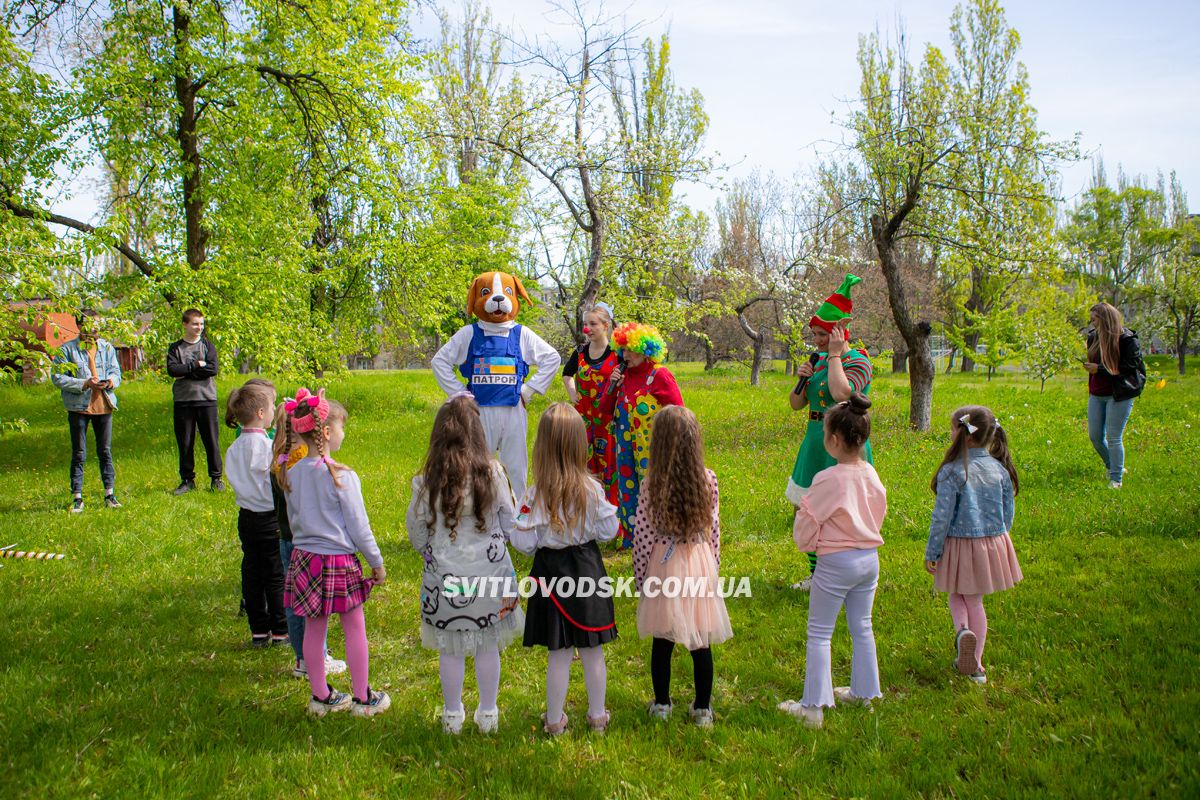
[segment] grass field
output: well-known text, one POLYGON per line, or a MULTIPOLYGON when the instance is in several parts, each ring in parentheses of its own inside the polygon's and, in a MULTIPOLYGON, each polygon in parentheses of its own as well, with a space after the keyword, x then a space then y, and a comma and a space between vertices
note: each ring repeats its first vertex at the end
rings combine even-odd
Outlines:
MULTIPOLYGON (((938 378, 933 433, 915 434, 904 424, 909 392, 904 377, 880 376, 873 387, 876 463, 890 498, 874 623, 885 696, 875 707, 832 710, 822 731, 809 731, 774 706, 802 692, 807 597, 786 588, 803 570, 790 538, 790 508, 782 496, 804 422, 786 408, 791 379, 773 371, 754 389, 736 367, 706 374, 696 365, 674 365, 686 401, 699 415, 722 491, 723 575, 751 577, 754 597, 728 600, 736 638, 716 650, 715 729, 705 733, 686 724, 691 662, 677 651, 674 719, 663 725, 647 720, 649 643, 637 640, 634 600, 617 601, 621 638, 607 649, 612 726, 603 738, 583 732, 583 679, 576 669, 568 705, 573 730, 555 741, 540 735, 546 654, 516 646, 503 653, 500 734, 482 738, 469 723, 460 739, 440 733, 436 654, 420 649, 417 630, 420 562, 402 530, 410 478, 419 466, 440 395, 429 372, 353 374, 330 381, 330 394, 346 403, 352 417, 341 459, 361 472, 369 512, 390 574, 367 605, 374 685, 392 692, 393 710, 375 719, 306 717, 307 682, 290 678, 291 648, 252 651, 238 607, 240 558, 233 493, 170 496, 177 481, 169 385, 148 378, 123 385, 113 440, 122 510, 102 509, 94 454, 87 467, 88 508, 83 515, 67 514, 69 444, 64 410, 51 387, 0 387, 2 416, 28 420, 26 431, 0 436, 0 544, 68 553, 64 562, 0 561, 0 629, 0 797, 599 797, 898 796, 1193 797, 1200 793, 1200 676, 1198 660, 1200 377, 1178 378, 1166 364, 1167 388, 1150 387, 1136 404, 1126 435, 1128 476, 1121 492, 1111 491, 1085 433, 1086 384, 1073 376, 1038 385, 1019 376, 938 378), (948 412, 963 402, 982 402, 997 411, 1011 438, 1022 482, 1013 537, 1027 580, 989 601, 988 686, 977 687, 951 672, 952 632, 944 596, 935 595, 921 563, 932 500, 927 481, 948 441, 948 412)), ((834 643, 834 678, 849 679, 849 639, 841 622, 834 643)), ((628 556, 612 555, 610 574, 630 575, 628 556)), ((564 395, 559 383, 531 412, 564 395)), ((340 628, 332 625, 331 650, 341 653, 340 628)), ((221 380, 222 397, 238 377, 221 380)))

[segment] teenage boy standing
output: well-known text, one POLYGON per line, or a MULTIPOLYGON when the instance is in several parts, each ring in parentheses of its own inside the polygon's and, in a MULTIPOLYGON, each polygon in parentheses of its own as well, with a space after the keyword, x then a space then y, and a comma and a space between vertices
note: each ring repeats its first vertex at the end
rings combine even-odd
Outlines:
POLYGON ((179 470, 181 481, 173 493, 178 496, 195 489, 194 443, 198 431, 205 450, 211 491, 220 491, 225 488, 222 479, 222 461, 219 445, 218 408, 214 377, 218 374, 218 359, 215 347, 204 334, 205 318, 201 310, 190 308, 183 313, 183 338, 170 345, 167 356, 167 372, 175 381, 173 387, 174 411, 174 428, 179 451, 179 470))

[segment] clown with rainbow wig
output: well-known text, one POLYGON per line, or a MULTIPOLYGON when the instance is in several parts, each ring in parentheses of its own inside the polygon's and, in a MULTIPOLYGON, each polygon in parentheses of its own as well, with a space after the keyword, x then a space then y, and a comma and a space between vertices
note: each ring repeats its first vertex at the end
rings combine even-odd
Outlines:
POLYGON ((616 448, 616 477, 619 498, 618 513, 621 529, 621 548, 633 547, 633 519, 637 509, 641 485, 647 471, 654 414, 666 405, 684 405, 676 380, 670 371, 661 365, 667 353, 665 340, 657 328, 643 323, 630 322, 620 326, 613 332, 612 341, 620 351, 626 367, 614 372, 605 387, 600 412, 612 415, 616 448))

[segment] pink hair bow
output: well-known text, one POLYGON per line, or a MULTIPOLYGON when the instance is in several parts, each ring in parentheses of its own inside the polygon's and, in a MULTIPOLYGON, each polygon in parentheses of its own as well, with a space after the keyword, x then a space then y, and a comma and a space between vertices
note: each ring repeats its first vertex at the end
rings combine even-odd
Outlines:
POLYGON ((320 388, 315 396, 307 388, 301 387, 297 391, 295 398, 284 403, 285 410, 292 419, 293 429, 298 433, 312 432, 318 421, 323 423, 327 419, 329 412, 329 404, 325 397, 325 390, 320 388), (297 417, 295 413, 302 403, 311 408, 311 413, 303 416, 297 417))

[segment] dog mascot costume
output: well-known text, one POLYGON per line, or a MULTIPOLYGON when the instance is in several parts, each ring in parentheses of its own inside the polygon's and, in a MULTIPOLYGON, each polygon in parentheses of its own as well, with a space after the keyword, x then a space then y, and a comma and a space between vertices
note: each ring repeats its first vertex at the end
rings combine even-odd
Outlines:
POLYGON ((519 309, 519 298, 533 303, 518 277, 500 272, 485 272, 474 279, 468 296, 467 311, 479 321, 461 328, 432 358, 431 367, 440 387, 451 397, 464 389, 455 372, 460 371, 479 406, 488 445, 492 452, 498 451, 518 503, 525 492, 527 469, 527 403, 534 394, 545 394, 562 362, 559 354, 537 334, 515 322, 519 309), (530 367, 536 367, 536 374, 526 382, 530 367))

